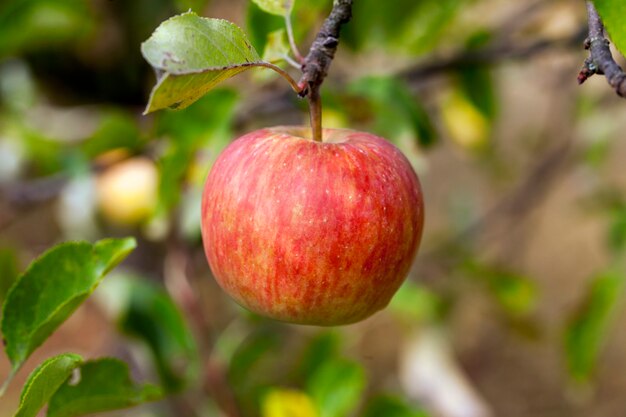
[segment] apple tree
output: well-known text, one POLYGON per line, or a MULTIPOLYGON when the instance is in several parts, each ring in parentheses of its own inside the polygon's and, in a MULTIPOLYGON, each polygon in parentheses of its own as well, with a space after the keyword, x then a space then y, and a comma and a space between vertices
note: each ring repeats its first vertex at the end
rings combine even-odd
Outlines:
POLYGON ((96 0, 4 0, 0 8, 0 322, 5 355, 0 360, 0 415, 69 417, 92 414, 258 417, 429 416, 623 415, 624 344, 615 330, 623 314, 626 236, 622 133, 624 124, 626 30, 622 22, 626 9, 622 0, 507 2, 491 0, 308 0, 138 0, 131 2, 96 0))

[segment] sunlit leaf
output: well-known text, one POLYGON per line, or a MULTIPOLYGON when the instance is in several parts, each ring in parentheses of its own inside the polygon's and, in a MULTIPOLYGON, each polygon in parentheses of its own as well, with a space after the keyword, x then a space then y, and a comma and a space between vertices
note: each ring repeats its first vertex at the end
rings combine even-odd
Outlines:
POLYGON ((73 371, 80 365, 82 359, 79 355, 71 354, 63 354, 48 359, 36 368, 30 375, 23 388, 20 400, 20 405, 14 417, 35 417, 64 382, 71 376, 73 371))
POLYGON ((146 280, 134 279, 129 279, 128 296, 128 304, 120 319, 120 327, 126 333, 142 340, 148 345, 153 356, 156 367, 164 388, 169 391, 178 391, 192 378, 198 373, 198 365, 197 348, 191 332, 182 314, 167 292, 146 280))
POLYGON ((591 284, 589 291, 583 303, 571 319, 566 330, 565 346, 567 361, 570 373, 576 380, 583 381, 589 378, 595 366, 598 355, 607 336, 612 319, 623 294, 625 281, 622 272, 609 270, 596 277, 591 284))
POLYGON ((626 25, 624 25, 624 16, 626 16, 626 3, 622 0, 593 0, 596 7, 610 36, 610 37, 622 54, 626 54, 626 25))
POLYGON ((265 395, 262 401, 262 417, 318 417, 318 413, 310 397, 305 393, 301 391, 290 389, 283 389, 273 388, 265 395))
POLYGON ((294 0, 251 0, 256 4, 263 10, 269 13, 277 15, 285 15, 291 12, 293 5, 294 0))
POLYGON ((245 70, 258 65, 262 62, 258 54, 247 39, 244 33, 233 23, 219 19, 202 18, 191 11, 171 18, 160 25, 148 40, 143 43, 141 49, 143 55, 156 71, 158 76, 157 85, 153 88, 146 112, 147 113, 168 107, 182 109, 193 103, 219 83, 245 70))
POLYGON ((310 378, 307 385, 307 390, 310 394, 320 412, 320 417, 342 417, 347 416, 356 409, 361 400, 365 388, 366 380, 364 371, 358 364, 342 359, 337 359, 331 361, 325 362, 310 378))
POLYGON ((36 348, 42 344, 54 330, 70 316, 74 311, 94 290, 108 271, 124 259, 136 246, 134 239, 106 239, 93 244, 85 242, 59 244, 48 251, 31 264, 10 290, 4 303, 1 327, 5 343, 5 350, 15 372, 36 348))
POLYGON ((161 389, 152 385, 139 385, 132 381, 129 374, 128 366, 122 361, 111 358, 105 358, 97 360, 86 362, 80 367, 80 380, 76 383, 67 380, 51 398, 48 409, 47 417, 71 417, 94 413, 131 407, 146 402, 159 400, 162 396, 161 389))

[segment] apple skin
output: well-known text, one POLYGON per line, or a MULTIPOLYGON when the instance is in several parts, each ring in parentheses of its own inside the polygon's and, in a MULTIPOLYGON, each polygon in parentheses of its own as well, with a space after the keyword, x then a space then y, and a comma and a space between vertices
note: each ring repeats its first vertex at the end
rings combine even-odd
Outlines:
POLYGON ((220 286, 242 306, 261 315, 286 322, 327 326, 353 323, 366 318, 386 306, 406 277, 417 252, 422 233, 424 218, 423 198, 418 178, 405 156, 389 142, 371 134, 343 129, 324 129, 322 143, 307 138, 309 128, 283 126, 254 131, 232 142, 218 157, 207 178, 202 199, 202 233, 205 252, 213 274, 220 286))

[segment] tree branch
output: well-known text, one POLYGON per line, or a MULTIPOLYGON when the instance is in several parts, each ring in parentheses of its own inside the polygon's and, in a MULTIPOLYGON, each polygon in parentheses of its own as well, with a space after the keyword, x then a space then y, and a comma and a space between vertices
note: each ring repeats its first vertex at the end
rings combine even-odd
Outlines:
POLYGON ((313 139, 321 142, 321 101, 319 93, 320 88, 326 76, 337 49, 341 26, 346 23, 351 19, 352 11, 352 0, 335 0, 332 11, 329 16, 324 22, 313 43, 302 65, 302 70, 303 74, 299 84, 301 88, 301 96, 308 96, 310 105, 311 123, 313 134, 313 139))
MULTIPOLYGON (((462 51, 446 57, 442 56, 430 56, 418 63, 392 75, 402 79, 415 89, 433 78, 468 65, 482 64, 487 65, 499 65, 505 62, 514 61, 522 59, 530 59, 542 54, 565 50, 570 51, 582 42, 586 36, 586 29, 561 39, 540 39, 527 44, 519 45, 511 42, 507 42, 470 51, 462 51)), ((254 99, 250 97, 237 113, 234 124, 238 130, 245 129, 247 124, 260 117, 275 118, 279 115, 290 123, 296 123, 298 119, 300 110, 294 106, 292 91, 285 89, 273 88, 254 99)), ((333 81, 339 85, 346 85, 349 80, 349 75, 334 74, 333 81)))
POLYGON ((605 35, 604 27, 600 17, 591 0, 586 2, 588 17, 589 35, 585 43, 585 48, 590 50, 590 55, 586 60, 578 76, 579 85, 583 83, 591 76, 595 74, 605 75, 608 82, 620 97, 626 97, 626 75, 621 67, 617 64, 612 55, 609 46, 609 42, 605 35))

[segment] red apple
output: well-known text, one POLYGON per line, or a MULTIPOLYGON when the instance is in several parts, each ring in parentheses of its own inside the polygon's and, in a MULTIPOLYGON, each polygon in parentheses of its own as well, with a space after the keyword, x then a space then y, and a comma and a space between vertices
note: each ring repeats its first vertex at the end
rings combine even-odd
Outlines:
POLYGON ((337 325, 360 321, 386 306, 405 278, 416 254, 422 233, 424 216, 423 199, 418 179, 409 162, 397 148, 382 138, 366 133, 342 129, 324 129, 322 143, 307 138, 310 129, 301 127, 276 127, 252 132, 231 143, 218 158, 207 178, 202 201, 202 233, 205 250, 212 272, 221 287, 241 305, 254 312, 275 319, 302 324, 337 325))

